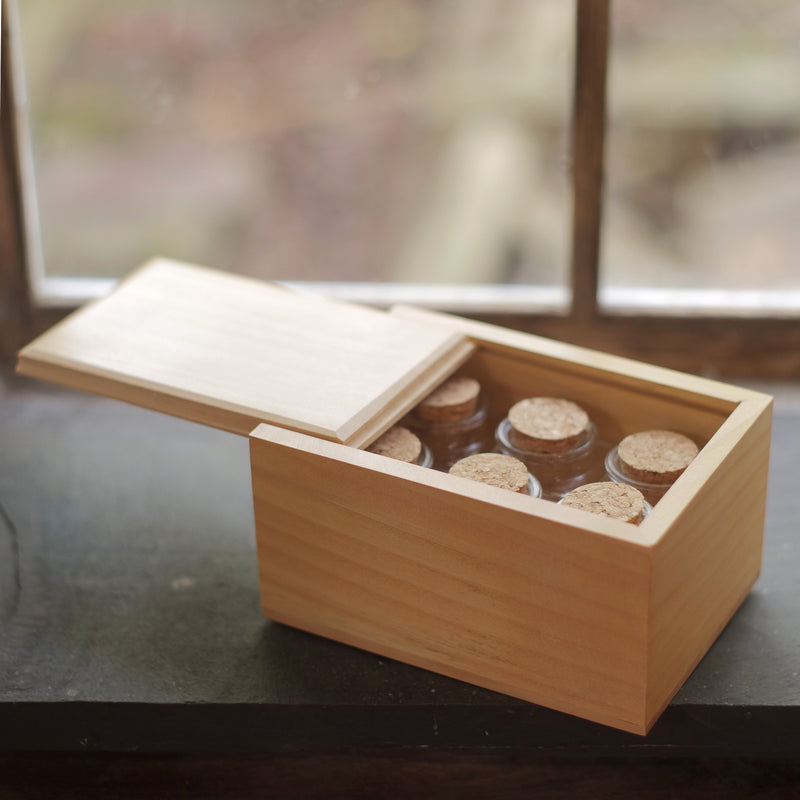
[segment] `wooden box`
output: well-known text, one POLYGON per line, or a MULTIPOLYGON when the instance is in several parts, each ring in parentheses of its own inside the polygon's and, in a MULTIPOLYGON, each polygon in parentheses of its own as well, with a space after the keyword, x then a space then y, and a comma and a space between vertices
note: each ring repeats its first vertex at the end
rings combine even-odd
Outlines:
POLYGON ((758 575, 761 561, 771 421, 771 399, 762 394, 467 320, 406 308, 386 313, 308 297, 266 284, 167 261, 154 261, 138 271, 112 295, 75 313, 20 352, 20 371, 249 435, 260 584, 264 615, 299 628, 610 726, 645 734, 742 602, 758 575), (497 418, 518 398, 535 395, 563 396, 583 404, 610 442, 643 428, 667 428, 683 432, 703 445, 698 456, 638 528, 359 450, 400 417, 445 376, 459 368, 481 380, 497 418))

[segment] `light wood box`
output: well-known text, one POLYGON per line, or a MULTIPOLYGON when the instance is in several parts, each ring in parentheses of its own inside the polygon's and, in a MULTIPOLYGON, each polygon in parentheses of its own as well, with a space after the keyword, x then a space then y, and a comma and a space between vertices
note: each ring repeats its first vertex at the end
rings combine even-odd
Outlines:
POLYGON ((298 297, 282 289, 161 260, 145 267, 110 297, 69 318, 21 351, 20 371, 249 435, 260 585, 264 615, 289 625, 626 731, 646 733, 740 605, 760 573, 771 422, 771 399, 766 395, 500 328, 409 308, 396 308, 387 314, 309 298, 311 317, 295 311, 282 320, 277 340, 271 320, 298 297), (359 449, 399 418, 446 375, 459 368, 481 380, 497 419, 516 399, 536 395, 568 396, 588 409, 604 439, 615 441, 636 430, 662 428, 682 431, 703 445, 699 455, 639 527, 399 462, 359 449), (403 361, 391 344, 407 339, 414 356, 373 383, 341 419, 305 424, 316 412, 315 398, 343 406, 360 370, 367 385, 387 360, 403 361), (298 337, 316 367, 268 351, 274 346, 293 354, 298 337), (289 408, 259 408, 260 395, 290 398, 289 408))

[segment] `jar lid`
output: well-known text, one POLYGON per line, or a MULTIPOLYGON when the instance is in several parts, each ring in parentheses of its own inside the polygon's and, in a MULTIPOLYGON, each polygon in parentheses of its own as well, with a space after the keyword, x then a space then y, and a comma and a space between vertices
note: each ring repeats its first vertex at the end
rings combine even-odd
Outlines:
POLYGON ((366 449, 371 452, 408 463, 417 463, 422 452, 422 443, 418 436, 403 426, 394 426, 384 433, 366 449))
POLYGON ((433 422, 443 422, 467 419, 475 413, 481 389, 480 384, 476 379, 466 376, 455 376, 445 381, 423 400, 414 410, 414 415, 420 419, 433 422))
POLYGON ((520 493, 526 492, 529 487, 530 474, 526 465, 515 457, 494 453, 478 453, 459 460, 449 470, 450 474, 520 493))
POLYGON ((602 481, 583 485, 567 493, 560 501, 561 505, 582 510, 605 517, 633 524, 637 524, 642 520, 646 506, 645 498, 639 490, 632 486, 611 481, 602 481))
POLYGON ((562 398, 544 397, 533 397, 521 400, 510 409, 508 416, 511 443, 521 450, 525 450, 550 453, 562 453, 582 444, 591 433, 591 421, 586 411, 576 403, 562 398))
POLYGON ((663 430, 649 430, 628 435, 618 445, 617 452, 620 469, 623 474, 642 483, 656 483, 661 484, 674 482, 697 455, 699 451, 698 446, 689 437, 673 431, 663 430))

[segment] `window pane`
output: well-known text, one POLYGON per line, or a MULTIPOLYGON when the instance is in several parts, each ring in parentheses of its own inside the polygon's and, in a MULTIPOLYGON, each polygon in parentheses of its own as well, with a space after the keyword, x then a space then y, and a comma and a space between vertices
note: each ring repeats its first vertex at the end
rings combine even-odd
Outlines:
MULTIPOLYGON (((717 0, 703 4, 690 0, 614 0, 610 74, 610 125, 607 143, 607 186, 600 296, 612 302, 626 296, 623 289, 699 289, 698 296, 727 303, 745 302, 778 304, 797 297, 785 290, 800 290, 797 256, 800 251, 800 52, 800 6, 793 0, 717 0)), ((691 292, 663 298, 691 297, 691 292)))
POLYGON ((315 0, 152 0, 133 3, 121 0, 25 0, 18 5, 29 100, 29 121, 39 209, 45 275, 118 277, 155 253, 275 279, 565 285, 570 201, 566 154, 572 66, 573 4, 557 0, 341 0, 332 3, 315 0))

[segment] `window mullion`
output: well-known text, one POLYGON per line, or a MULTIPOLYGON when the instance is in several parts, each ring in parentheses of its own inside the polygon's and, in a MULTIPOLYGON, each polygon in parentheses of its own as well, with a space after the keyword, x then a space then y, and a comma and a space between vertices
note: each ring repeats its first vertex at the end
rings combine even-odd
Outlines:
POLYGON ((606 79, 608 55, 610 0, 576 0, 575 68, 572 127, 572 177, 573 199, 571 274, 572 304, 570 318, 588 323, 597 316, 598 300, 600 235, 602 220, 605 121, 606 109, 606 79))
POLYGON ((2 45, 0 51, 0 299, 0 356, 7 357, 23 344, 27 334, 31 316, 30 298, 27 288, 22 228, 17 145, 14 116, 16 107, 13 86, 11 50, 9 43, 8 2, 2 4, 1 12, 2 24, 2 45))

